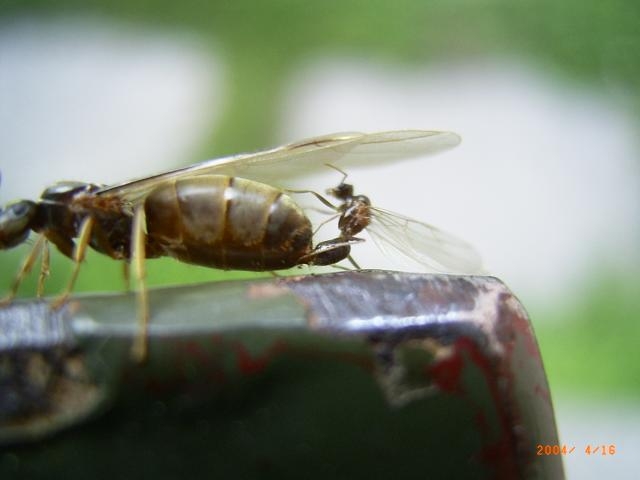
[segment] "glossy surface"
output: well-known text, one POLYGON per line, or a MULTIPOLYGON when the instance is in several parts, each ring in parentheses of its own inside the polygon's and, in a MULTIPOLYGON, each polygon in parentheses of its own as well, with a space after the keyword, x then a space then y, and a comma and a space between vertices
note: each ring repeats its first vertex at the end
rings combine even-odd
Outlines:
MULTIPOLYGON (((157 314, 150 326, 150 357, 144 368, 128 362, 128 346, 137 332, 132 295, 76 297, 65 312, 68 335, 52 334, 49 346, 27 334, 14 335, 2 350, 3 362, 24 365, 32 355, 47 359, 46 353, 67 348, 72 359, 83 358, 76 379, 85 389, 103 393, 99 403, 86 402, 97 415, 89 422, 76 403, 78 427, 30 446, 18 446, 15 428, 8 453, 17 459, 21 473, 56 475, 68 471, 86 476, 97 468, 137 475, 172 477, 180 472, 195 475, 204 470, 218 476, 282 478, 342 476, 356 479, 388 474, 408 478, 426 474, 441 478, 563 478, 561 458, 536 456, 536 445, 558 443, 553 410, 542 363, 529 321, 520 303, 499 280, 487 277, 403 274, 394 272, 365 271, 256 281, 207 284, 152 291, 149 299, 157 314)), ((45 438, 70 423, 65 415, 57 427, 55 411, 43 411, 42 402, 20 416, 22 426, 39 425, 39 438, 45 438), (47 414, 48 428, 37 421, 47 414)), ((0 312, 0 323, 31 312, 32 326, 49 317, 30 303, 20 302, 0 312)), ((3 411, 1 432, 6 443, 8 422, 17 420, 3 411)), ((11 464, 0 464, 3 473, 11 473, 11 464)), ((32 428, 23 441, 36 436, 32 428)))
POLYGON ((262 271, 290 268, 300 263, 300 259, 312 252, 312 229, 310 221, 299 206, 287 195, 280 190, 268 185, 239 178, 219 175, 205 175, 162 183, 145 198, 145 209, 147 221, 147 249, 152 256, 167 255, 187 263, 224 269, 236 269, 262 271))

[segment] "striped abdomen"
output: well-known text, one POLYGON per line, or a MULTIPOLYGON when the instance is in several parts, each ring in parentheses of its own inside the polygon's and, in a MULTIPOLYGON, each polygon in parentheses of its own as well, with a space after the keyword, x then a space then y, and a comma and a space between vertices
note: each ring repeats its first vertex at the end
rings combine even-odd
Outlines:
POLYGON ((312 231, 310 222, 300 207, 288 196, 280 190, 264 184, 240 178, 220 175, 204 175, 165 183, 154 189, 147 197, 144 204, 147 224, 147 247, 150 253, 170 256, 184 262, 218 268, 262 271, 289 268, 299 264, 300 258, 312 250, 312 231))

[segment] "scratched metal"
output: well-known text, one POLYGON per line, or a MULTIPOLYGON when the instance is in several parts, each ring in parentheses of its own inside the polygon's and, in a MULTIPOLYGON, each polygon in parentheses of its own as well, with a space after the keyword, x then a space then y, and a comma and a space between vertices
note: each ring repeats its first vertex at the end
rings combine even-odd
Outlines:
POLYGON ((128 476, 170 478, 180 475, 200 476, 203 470, 216 477, 307 478, 371 478, 376 476, 454 478, 564 478, 560 457, 536 457, 536 443, 553 444, 558 441, 549 389, 537 344, 524 308, 502 282, 496 278, 361 271, 297 277, 204 284, 157 289, 151 292, 150 358, 144 366, 131 363, 128 351, 137 331, 135 296, 131 294, 74 296, 64 310, 53 312, 43 302, 18 302, 0 311, 0 438, 6 453, 0 457, 0 478, 19 473, 29 476, 91 476, 97 471, 126 472, 128 476), (75 425, 73 432, 54 434, 75 425), (25 445, 39 440, 38 447, 25 445))
POLYGON ((44 348, 56 345, 71 345, 73 341, 73 336, 65 319, 68 315, 67 308, 52 310, 45 301, 33 301, 29 302, 17 301, 12 304, 0 309, 0 353, 25 348, 44 348))
POLYGON ((500 282, 490 277, 483 277, 409 274, 397 272, 361 271, 345 276, 341 274, 330 274, 312 278, 302 277, 282 281, 306 302, 310 307, 309 321, 313 328, 338 330, 356 333, 385 333, 397 335, 407 330, 417 330, 437 336, 442 339, 447 336, 454 337, 469 331, 484 313, 486 291, 505 288, 500 282))

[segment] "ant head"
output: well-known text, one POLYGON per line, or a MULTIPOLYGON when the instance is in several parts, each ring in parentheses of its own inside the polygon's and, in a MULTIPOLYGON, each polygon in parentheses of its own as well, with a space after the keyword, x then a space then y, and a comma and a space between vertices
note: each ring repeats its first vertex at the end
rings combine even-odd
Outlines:
POLYGON ((344 183, 340 183, 337 187, 333 188, 327 190, 327 194, 328 194, 338 199, 346 202, 353 197, 354 190, 353 185, 344 183))
POLYGON ((64 202, 71 200, 75 196, 82 193, 90 193, 99 189, 100 186, 84 182, 70 181, 61 181, 45 189, 41 195, 41 199, 45 201, 64 202))
POLYGON ((371 205, 371 201, 367 196, 363 195, 358 195, 353 197, 353 203, 358 204, 364 205, 368 207, 372 206, 371 205))
POLYGON ((31 228, 32 222, 36 214, 37 206, 35 202, 23 200, 8 205, 4 208, 0 208, 0 249, 6 249, 11 248, 23 242, 28 236, 31 228))
POLYGON ((11 248, 25 241, 30 232, 32 221, 36 215, 37 207, 36 203, 28 200, 23 200, 8 205, 5 209, 0 209, 0 249, 6 249, 11 248))

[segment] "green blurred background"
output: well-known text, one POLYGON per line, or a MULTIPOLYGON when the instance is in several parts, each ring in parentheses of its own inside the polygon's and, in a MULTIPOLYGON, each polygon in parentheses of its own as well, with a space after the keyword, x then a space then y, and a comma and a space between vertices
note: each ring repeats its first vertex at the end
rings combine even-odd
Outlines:
MULTIPOLYGON (((222 95, 207 105, 205 96, 198 105, 199 131, 173 151, 165 161, 186 164, 213 156, 257 149, 278 143, 288 126, 285 105, 292 109, 288 93, 293 80, 318 59, 337 58, 343 65, 369 63, 390 74, 446 64, 474 65, 486 58, 512 61, 567 91, 575 90, 623 112, 631 137, 637 139, 640 105, 640 3, 633 1, 433 1, 399 0, 394 2, 349 0, 314 2, 282 1, 150 1, 136 0, 103 2, 57 1, 0 1, 0 33, 3 39, 0 73, 13 64, 6 60, 14 39, 43 38, 42 27, 52 24, 64 29, 112 31, 111 36, 148 35, 161 51, 171 50, 172 43, 194 45, 198 56, 215 58, 216 82, 224 87, 222 95)), ((640 399, 640 288, 638 250, 622 266, 609 264, 596 243, 588 246, 594 252, 588 275, 579 275, 568 285, 549 282, 549 301, 545 301, 544 284, 532 298, 509 282, 531 313, 556 403, 564 403, 559 412, 583 412, 571 402, 587 401, 586 416, 613 414, 621 398, 634 409, 640 399)), ((150 284, 247 277, 254 274, 212 271, 163 260, 148 263, 150 284)), ((93 253, 78 283, 78 291, 122 289, 121 266, 93 253)), ((14 104, 0 116, 0 128, 5 131, 27 130, 22 141, 35 145, 33 156, 46 157, 47 153, 36 148, 43 132, 14 114, 26 105, 14 104)), ((7 175, 12 165, 19 164, 25 179, 33 173, 25 158, 3 155, 0 166, 3 173, 2 202, 34 193, 19 191, 21 179, 7 175)), ((1 282, 7 286, 27 248, 21 247, 0 256, 1 282)), ((69 262, 55 254, 48 291, 58 291, 70 272, 69 262)), ((48 77, 34 67, 33 84, 23 86, 22 93, 48 89, 48 77)), ((611 214, 611 222, 629 223, 632 234, 640 229, 639 216, 611 214)), ((584 438, 564 427, 560 417, 561 437, 566 441, 597 441, 583 430, 584 438)), ((425 111, 423 123, 413 127, 456 130, 456 125, 436 125, 425 111)), ((311 136, 345 128, 328 124, 320 131, 293 125, 311 136)), ((114 164, 114 180, 131 177, 128 168, 114 164)), ((61 179, 56 165, 44 168, 49 183, 61 179)), ((640 167, 637 148, 629 177, 638 178, 640 167)), ((494 173, 495 182, 516 182, 500 170, 494 173)), ((615 149, 604 150, 603 163, 615 162, 615 149)), ((80 137, 76 131, 58 141, 72 145, 80 137)), ((34 291, 35 279, 29 279, 21 293, 28 296, 34 291)), ((135 46, 124 40, 121 55, 126 57, 135 46)), ((589 238, 562 239, 563 244, 591 242, 589 238)), ((531 230, 539 234, 546 226, 531 222, 531 230)), ((10 99, 14 85, 9 81, 3 90, 10 99)), ((74 156, 69 160, 87 164, 91 158, 74 156)), ((580 183, 584 172, 576 171, 572 181, 580 183)), ((624 437, 615 438, 615 428, 608 442, 622 442, 624 437)), ((588 214, 591 204, 585 204, 585 211, 576 211, 576 216, 588 214)), ((129 128, 134 132, 145 126, 132 122, 129 128)), ((572 125, 561 126, 556 131, 559 137, 572 125)), ((465 109, 464 98, 451 109, 465 109)), ((614 197, 618 193, 614 186, 604 195, 614 197)), ((592 138, 585 138, 582 148, 589 149, 592 138)), ((602 234, 621 235, 614 227, 602 234)), ((510 221, 505 218, 493 218, 493 224, 510 221)), ((556 162, 564 162, 563 152, 558 152, 556 162)), ((640 192, 634 190, 632 198, 640 201, 640 192)), ((171 138, 157 138, 158 142, 171 143, 171 138)), ((157 115, 172 116, 169 108, 157 115)), ((89 62, 75 68, 94 68, 89 62)), ((598 114, 585 108, 584 116, 598 114)), ((465 145, 473 156, 473 143, 465 145)), ((517 169, 518 158, 509 159, 517 169)), ((91 116, 90 99, 85 111, 91 116)), ((557 181, 549 171, 549 183, 557 181)), ((61 111, 59 123, 66 122, 61 111)), ((96 86, 96 99, 102 94, 96 86)))

